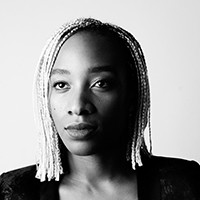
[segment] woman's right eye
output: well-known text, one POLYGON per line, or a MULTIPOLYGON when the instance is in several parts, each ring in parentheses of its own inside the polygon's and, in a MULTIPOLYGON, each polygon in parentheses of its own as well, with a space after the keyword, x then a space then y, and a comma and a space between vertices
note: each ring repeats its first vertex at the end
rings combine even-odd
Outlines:
POLYGON ((70 85, 66 82, 64 82, 60 81, 62 82, 57 82, 53 84, 53 87, 57 90, 69 90, 70 89, 70 85))

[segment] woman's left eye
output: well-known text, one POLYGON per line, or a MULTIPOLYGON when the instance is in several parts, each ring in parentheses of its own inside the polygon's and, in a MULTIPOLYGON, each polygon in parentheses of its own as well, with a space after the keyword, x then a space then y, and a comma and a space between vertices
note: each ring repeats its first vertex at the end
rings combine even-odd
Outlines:
POLYGON ((94 87, 102 89, 108 89, 110 87, 110 83, 109 85, 108 81, 102 80, 98 81, 92 86, 94 87))

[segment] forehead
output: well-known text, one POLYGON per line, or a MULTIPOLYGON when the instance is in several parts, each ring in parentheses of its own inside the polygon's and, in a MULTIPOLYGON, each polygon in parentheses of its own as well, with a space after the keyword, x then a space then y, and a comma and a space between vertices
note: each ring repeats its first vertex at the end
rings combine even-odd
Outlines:
POLYGON ((96 48, 102 49, 105 48, 112 51, 122 53, 122 49, 126 48, 125 47, 125 44, 123 44, 122 40, 112 34, 108 32, 104 32, 93 30, 85 30, 78 32, 73 35, 65 42, 67 44, 65 45, 70 45, 72 43, 74 45, 78 43, 83 45, 83 43, 85 47, 96 48))
POLYGON ((84 40, 90 39, 86 42, 94 43, 98 43, 97 42, 109 45, 110 46, 114 46, 118 48, 116 49, 122 48, 122 46, 125 47, 125 43, 115 32, 102 29, 103 30, 99 29, 95 30, 91 29, 92 30, 85 29, 87 30, 81 30, 69 37, 66 42, 70 41, 71 40, 76 40, 82 38, 86 39, 84 40))
POLYGON ((77 33, 76 33, 66 40, 64 44, 62 46, 58 55, 56 59, 55 64, 61 62, 67 62, 77 60, 84 62, 85 61, 90 61, 95 63, 93 64, 107 64, 111 63, 113 64, 118 63, 122 63, 126 62, 126 50, 124 50, 125 47, 121 44, 117 38, 115 38, 109 34, 102 34, 98 32, 92 31, 81 31, 77 33))

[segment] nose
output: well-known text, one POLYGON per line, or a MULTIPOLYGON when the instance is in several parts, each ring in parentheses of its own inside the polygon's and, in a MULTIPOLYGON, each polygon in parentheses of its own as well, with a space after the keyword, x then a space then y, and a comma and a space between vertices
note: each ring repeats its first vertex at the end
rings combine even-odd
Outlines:
POLYGON ((68 107, 68 111, 67 111, 69 115, 79 115, 77 116, 84 115, 89 115, 95 112, 95 107, 91 101, 90 97, 88 93, 84 91, 79 91, 81 92, 74 92, 71 99, 70 100, 70 106, 68 107))

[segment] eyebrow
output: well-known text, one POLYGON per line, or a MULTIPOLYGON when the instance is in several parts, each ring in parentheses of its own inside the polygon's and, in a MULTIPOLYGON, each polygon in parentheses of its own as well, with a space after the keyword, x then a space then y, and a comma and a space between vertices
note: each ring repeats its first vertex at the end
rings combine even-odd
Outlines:
MULTIPOLYGON (((98 66, 92 67, 88 69, 89 73, 96 73, 105 72, 109 72, 116 73, 116 68, 114 66, 108 65, 104 65, 106 66, 98 66)), ((69 75, 70 73, 71 72, 66 69, 53 69, 51 73, 51 76, 56 74, 63 75, 69 75)))
POLYGON ((68 70, 64 69, 53 69, 51 73, 51 75, 60 74, 58 75, 70 74, 70 72, 68 70))
POLYGON ((97 66, 89 68, 89 72, 92 73, 107 72, 117 73, 116 72, 116 67, 115 67, 111 65, 106 65, 104 66, 97 66))

